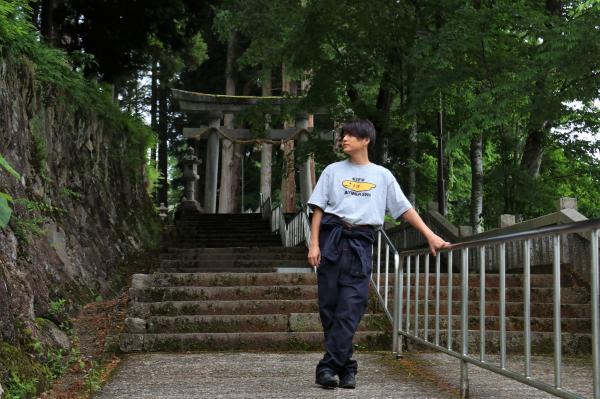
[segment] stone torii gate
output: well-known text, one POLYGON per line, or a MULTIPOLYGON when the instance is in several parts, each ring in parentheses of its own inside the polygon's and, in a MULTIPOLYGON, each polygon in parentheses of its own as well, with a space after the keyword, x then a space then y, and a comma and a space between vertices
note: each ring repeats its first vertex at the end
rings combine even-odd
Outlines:
MULTIPOLYGON (((258 105, 268 108, 268 113, 275 114, 285 102, 294 101, 294 99, 273 96, 269 97, 215 95, 172 89, 173 97, 180 111, 191 113, 203 113, 208 122, 206 126, 183 128, 183 134, 185 138, 199 140, 203 138, 207 138, 207 145, 205 161, 204 204, 204 211, 208 213, 217 213, 217 194, 220 139, 248 143, 256 143, 277 141, 282 142, 292 140, 307 141, 312 133, 311 115, 305 112, 297 115, 295 119, 295 126, 281 129, 267 129, 263 138, 254 138, 249 129, 239 129, 223 127, 220 122, 225 114, 236 114, 258 105)), ((301 201, 306 202, 311 194, 315 183, 314 168, 314 161, 312 155, 300 166, 300 185, 301 201)), ((199 200, 199 195, 193 199, 187 198, 188 201, 199 200)), ((323 138, 332 139, 325 134, 323 138)), ((265 192, 261 186, 261 194, 265 192)))

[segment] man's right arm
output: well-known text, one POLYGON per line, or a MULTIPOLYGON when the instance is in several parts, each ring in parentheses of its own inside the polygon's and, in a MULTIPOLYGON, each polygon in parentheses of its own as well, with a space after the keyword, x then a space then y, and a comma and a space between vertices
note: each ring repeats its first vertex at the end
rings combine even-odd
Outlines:
POLYGON ((319 244, 319 234, 321 221, 323 214, 323 210, 317 206, 313 207, 313 212, 311 226, 311 235, 309 247, 308 258, 308 262, 311 266, 315 267, 319 267, 321 259, 319 244))

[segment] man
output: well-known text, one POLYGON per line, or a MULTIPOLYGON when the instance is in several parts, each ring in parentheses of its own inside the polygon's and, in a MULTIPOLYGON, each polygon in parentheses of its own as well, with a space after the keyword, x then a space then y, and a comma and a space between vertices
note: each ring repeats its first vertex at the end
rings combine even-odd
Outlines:
POLYGON ((375 143, 376 131, 371 121, 358 119, 344 123, 342 130, 342 148, 349 159, 331 164, 325 168, 308 202, 313 211, 308 259, 309 264, 317 268, 318 278, 318 297, 321 322, 323 327, 326 352, 316 369, 316 384, 332 389, 338 386, 337 374, 340 388, 354 389, 356 384, 357 362, 352 359, 352 339, 367 306, 370 275, 372 266, 372 245, 375 239, 375 229, 383 224, 386 211, 396 218, 401 216, 425 236, 432 253, 449 245, 427 227, 407 199, 390 171, 369 161, 367 149, 375 143))

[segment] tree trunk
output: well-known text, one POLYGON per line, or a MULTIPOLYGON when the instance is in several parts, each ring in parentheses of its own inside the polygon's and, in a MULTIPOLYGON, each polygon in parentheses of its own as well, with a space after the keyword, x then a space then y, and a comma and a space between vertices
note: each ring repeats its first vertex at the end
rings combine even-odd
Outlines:
MULTIPOLYGON (((152 59, 151 82, 151 105, 150 110, 151 126, 152 132, 156 135, 158 130, 158 126, 157 122, 158 118, 157 111, 158 85, 158 66, 156 60, 152 59)), ((155 144, 151 150, 150 156, 151 160, 150 164, 152 168, 157 169, 157 149, 155 144)), ((158 193, 156 190, 153 194, 154 200, 157 205, 160 205, 158 199, 158 193)))
POLYGON ((438 114, 438 157, 437 180, 437 188, 438 210, 442 215, 446 216, 447 214, 446 188, 447 162, 445 155, 443 135, 443 115, 442 96, 440 92, 440 98, 438 114))
MULTIPOLYGON (((281 204, 283 208, 283 212, 290 213, 295 212, 296 208, 296 187, 295 180, 294 157, 294 141, 290 140, 283 143, 283 170, 281 192, 282 193, 281 204)), ((286 74, 286 68, 283 64, 281 68, 282 84, 282 93, 291 93, 291 83, 286 74)), ((287 124, 283 127, 289 127, 287 124)))
MULTIPOLYGON (((521 166, 530 177, 535 178, 539 177, 540 169, 544 152, 544 146, 549 123, 548 119, 539 117, 540 111, 544 111, 548 96, 552 96, 551 89, 547 88, 544 74, 537 79, 535 87, 536 89, 532 102, 534 105, 530 123, 521 161, 521 166)), ((559 16, 562 12, 562 0, 546 0, 546 9, 550 15, 559 16)))
POLYGON ((158 101, 158 134, 159 138, 158 159, 158 163, 159 171, 161 175, 159 179, 160 185, 158 193, 158 203, 168 204, 168 192, 169 188, 168 179, 168 150, 167 135, 168 131, 167 110, 167 101, 168 79, 163 68, 159 66, 159 78, 158 101))
POLYGON ((535 178, 539 177, 539 175, 544 149, 545 135, 542 129, 530 129, 524 147, 521 165, 530 177, 535 178))
POLYGON ((483 181, 484 177, 483 172, 483 135, 479 135, 471 139, 470 157, 472 176, 471 201, 471 224, 473 229, 473 233, 478 233, 483 231, 483 221, 482 217, 483 209, 483 181))
POLYGON ((410 141, 409 168, 409 183, 408 198, 411 203, 414 206, 416 202, 416 180, 417 148, 417 134, 418 130, 417 119, 415 116, 409 139, 410 141))
MULTIPOLYGON (((260 182, 260 191, 264 200, 271 198, 272 192, 272 144, 264 143, 261 146, 261 159, 260 182)), ((263 73, 262 90, 262 96, 272 96, 272 88, 271 69, 265 69, 263 73)), ((268 121, 264 129, 269 129, 268 121)))
MULTIPOLYGON (((222 143, 221 176, 219 194, 219 213, 231 213, 235 212, 235 177, 234 168, 236 163, 234 160, 234 144, 230 141, 223 138, 222 143)), ((225 74, 226 82, 226 95, 235 95, 235 88, 236 84, 235 77, 235 53, 237 34, 234 29, 229 36, 227 51, 227 57, 225 74)), ((224 114, 224 128, 233 128, 233 114, 224 114)))
POLYGON ((390 77, 388 72, 385 72, 380 85, 376 104, 377 116, 374 121, 373 121, 377 129, 377 138, 372 152, 371 153, 372 160, 376 163, 382 164, 388 162, 387 147, 387 138, 389 134, 390 124, 391 106, 394 99, 394 96, 390 87, 390 77))
POLYGON ((54 13, 57 6, 58 0, 42 0, 41 5, 41 34, 47 44, 54 45, 57 43, 57 35, 55 23, 54 13))

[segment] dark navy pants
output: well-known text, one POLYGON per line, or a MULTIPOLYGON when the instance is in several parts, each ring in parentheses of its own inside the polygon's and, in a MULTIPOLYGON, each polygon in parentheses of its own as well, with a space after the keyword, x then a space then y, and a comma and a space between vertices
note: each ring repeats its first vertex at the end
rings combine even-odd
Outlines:
MULTIPOLYGON (((322 224, 320 236, 320 244, 322 255, 321 266, 317 269, 318 277, 318 298, 321 322, 323 327, 326 353, 317 366, 316 375, 326 370, 341 376, 357 372, 357 362, 352 359, 353 349, 352 341, 360 321, 366 310, 368 303, 369 284, 371 269, 371 252, 372 240, 364 239, 363 232, 356 238, 349 231, 350 239, 347 230, 333 243, 329 239, 330 229, 324 229, 322 224), (325 255, 332 250, 333 244, 337 259, 333 261, 327 259, 325 255)), ((371 235, 370 231, 366 238, 371 235)))

